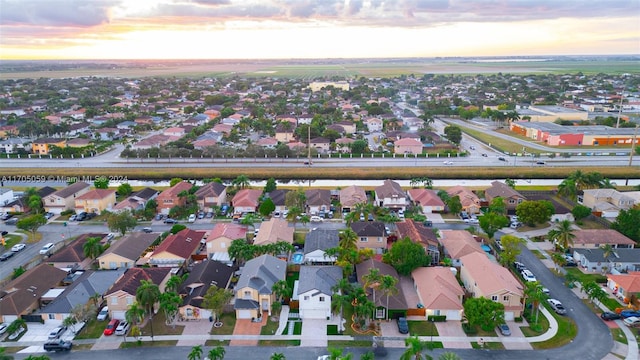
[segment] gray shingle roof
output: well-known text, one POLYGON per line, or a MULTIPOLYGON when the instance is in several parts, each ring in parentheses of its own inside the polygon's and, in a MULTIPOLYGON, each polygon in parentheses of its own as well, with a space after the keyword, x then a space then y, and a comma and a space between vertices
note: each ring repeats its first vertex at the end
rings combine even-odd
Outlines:
POLYGON ((311 231, 307 234, 305 238, 304 249, 304 253, 307 254, 312 252, 316 250, 326 250, 330 248, 334 248, 338 246, 339 240, 339 230, 320 229, 316 229, 311 231))
POLYGON ((604 251, 600 247, 595 249, 574 249, 574 252, 580 254, 585 257, 588 261, 593 262, 600 262, 609 261, 617 263, 640 263, 640 249, 633 248, 629 249, 625 248, 613 249, 613 253, 606 259, 604 259, 604 251))
POLYGON ((367 237, 372 236, 385 236, 385 228, 384 223, 376 221, 365 221, 361 222, 355 222, 351 224, 352 230, 359 236, 363 236, 367 237))
POLYGON ((333 294, 332 287, 343 277, 342 268, 336 266, 300 266, 300 272, 298 294, 302 294, 312 290, 316 290, 323 294, 329 295, 333 294))
POLYGON ((41 313, 50 314, 68 314, 77 305, 83 305, 87 303, 92 295, 97 293, 103 295, 124 272, 125 269, 117 270, 104 270, 100 271, 88 270, 84 274, 65 289, 65 291, 43 309, 41 313))
POLYGON ((261 294, 271 294, 272 290, 273 284, 280 280, 285 280, 286 272, 286 262, 270 255, 263 255, 246 262, 241 275, 235 287, 237 289, 248 287, 255 289, 261 294))

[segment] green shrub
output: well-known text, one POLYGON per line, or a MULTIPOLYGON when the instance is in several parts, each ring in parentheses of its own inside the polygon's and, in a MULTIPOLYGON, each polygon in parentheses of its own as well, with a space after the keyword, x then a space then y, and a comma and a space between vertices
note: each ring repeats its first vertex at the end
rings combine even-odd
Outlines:
POLYGON ((427 320, 431 322, 446 322, 446 315, 431 315, 427 317, 427 320))

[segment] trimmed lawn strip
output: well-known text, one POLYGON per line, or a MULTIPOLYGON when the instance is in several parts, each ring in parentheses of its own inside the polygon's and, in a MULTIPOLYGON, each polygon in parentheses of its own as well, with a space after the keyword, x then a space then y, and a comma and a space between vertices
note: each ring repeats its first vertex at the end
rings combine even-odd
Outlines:
POLYGON ((300 340, 260 340, 259 343, 260 346, 300 346, 301 342, 300 340))
POLYGON ((372 341, 364 340, 352 340, 354 341, 346 340, 328 340, 328 347, 340 348, 351 347, 371 347, 372 345, 372 341))
POLYGON ((230 342, 230 340, 206 340, 205 342, 205 346, 214 346, 212 347, 219 346, 229 346, 230 342))
POLYGON ((27 348, 28 347, 22 346, 4 346, 3 344, 4 353, 7 354, 11 354, 16 353, 27 348))
POLYGON ((411 335, 424 336, 438 336, 438 332, 436 327, 434 323, 427 321, 408 321, 409 329, 411 335))
POLYGON ((96 339, 102 336, 104 329, 107 325, 109 321, 98 321, 94 318, 88 322, 78 335, 76 335, 74 339, 78 340, 83 339, 96 339))
POLYGON ((538 250, 534 250, 536 249, 530 251, 539 259, 546 259, 546 257, 538 250))
POLYGON ((163 335, 181 335, 184 329, 184 325, 176 325, 175 327, 171 325, 166 325, 165 320, 165 316, 163 312, 159 312, 155 314, 152 320, 153 324, 152 325, 148 318, 145 325, 141 330, 141 333, 145 336, 149 336, 153 333, 154 336, 163 335))
POLYGON ((598 283, 606 283, 606 277, 600 274, 586 274, 579 270, 578 268, 574 267, 565 267, 565 269, 568 273, 572 273, 577 278, 577 282, 584 282, 593 280, 594 281, 598 283))
POLYGON ((504 345, 500 342, 485 342, 482 347, 476 342, 471 342, 472 348, 474 349, 495 350, 503 350, 505 349, 504 345))
MULTIPOLYGON (((548 330, 549 326, 549 322, 545 315, 541 312, 540 312, 537 325, 538 325, 541 331, 537 331, 531 328, 532 323, 533 325, 533 320, 535 316, 535 312, 532 316, 526 318, 530 326, 524 326, 520 327, 522 332, 525 337, 532 337, 540 335, 544 333, 548 330)), ((527 308, 526 312, 530 311, 527 308)))
POLYGON ((263 335, 274 335, 279 325, 279 322, 272 321, 269 319, 266 324, 262 326, 260 334, 263 335))
POLYGON ((141 342, 135 341, 123 343, 120 346, 121 349, 133 348, 138 347, 157 347, 176 346, 178 341, 176 340, 163 340, 161 341, 147 341, 141 342))
POLYGON ((577 334, 577 327, 574 321, 568 317, 560 316, 556 314, 550 308, 547 304, 543 305, 549 310, 558 323, 558 330, 555 336, 547 341, 531 343, 532 347, 536 350, 545 349, 557 348, 567 344, 573 340, 577 334))
POLYGON ((627 338, 623 331, 619 328, 610 328, 612 335, 614 341, 617 341, 626 345, 628 344, 627 338))

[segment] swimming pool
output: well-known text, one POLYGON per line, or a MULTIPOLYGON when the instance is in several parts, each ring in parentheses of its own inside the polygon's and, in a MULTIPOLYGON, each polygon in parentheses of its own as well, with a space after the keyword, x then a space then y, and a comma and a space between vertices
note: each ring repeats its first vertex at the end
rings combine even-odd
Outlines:
POLYGON ((487 245, 481 245, 481 247, 485 252, 489 253, 491 252, 491 248, 487 245))
POLYGON ((297 252, 292 255, 292 262, 295 264, 302 264, 302 263, 304 259, 304 254, 300 252, 297 252))

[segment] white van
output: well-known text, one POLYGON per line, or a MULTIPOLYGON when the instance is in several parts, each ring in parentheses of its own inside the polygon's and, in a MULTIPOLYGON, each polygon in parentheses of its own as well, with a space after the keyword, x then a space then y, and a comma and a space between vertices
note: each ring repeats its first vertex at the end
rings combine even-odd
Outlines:
POLYGON ((53 249, 54 245, 53 243, 47 243, 47 244, 43 246, 39 252, 39 254, 44 255, 46 255, 53 249))
POLYGON ((196 214, 191 214, 190 216, 189 214, 188 221, 190 223, 194 223, 196 219, 196 214))

